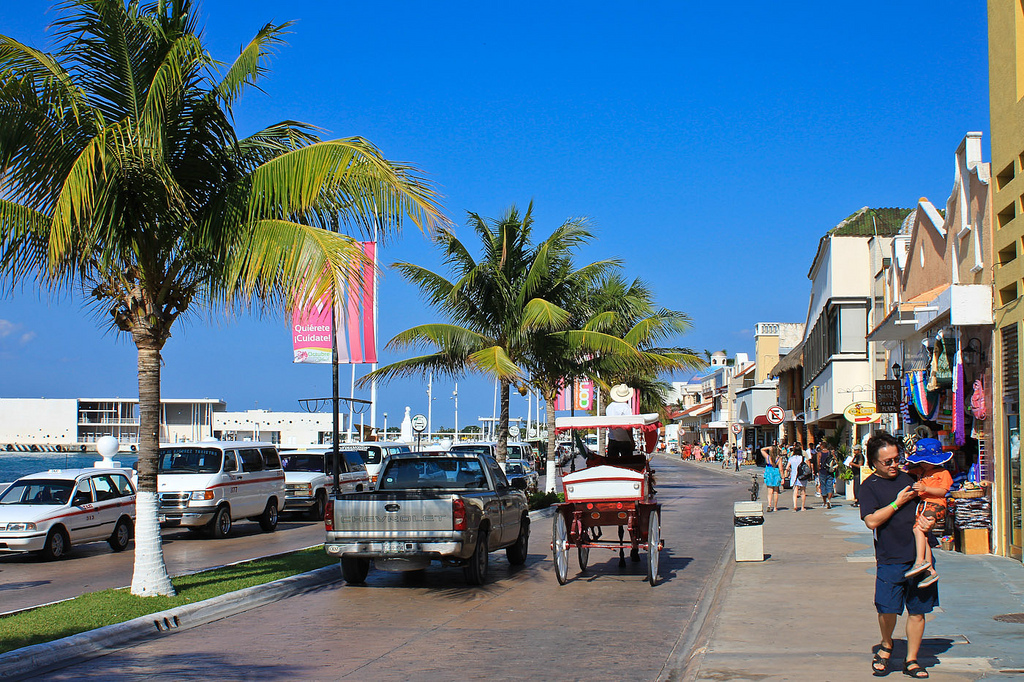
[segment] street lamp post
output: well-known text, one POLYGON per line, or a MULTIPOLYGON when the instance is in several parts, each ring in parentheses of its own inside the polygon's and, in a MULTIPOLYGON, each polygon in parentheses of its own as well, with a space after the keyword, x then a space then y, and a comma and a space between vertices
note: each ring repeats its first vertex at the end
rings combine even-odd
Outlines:
POLYGON ((459 441, 459 434, 458 411, 458 384, 456 383, 452 394, 452 398, 454 401, 454 439, 457 444, 459 441))
POLYGON ((387 419, 388 415, 385 411, 383 414, 383 426, 384 436, 383 440, 387 440, 387 419))

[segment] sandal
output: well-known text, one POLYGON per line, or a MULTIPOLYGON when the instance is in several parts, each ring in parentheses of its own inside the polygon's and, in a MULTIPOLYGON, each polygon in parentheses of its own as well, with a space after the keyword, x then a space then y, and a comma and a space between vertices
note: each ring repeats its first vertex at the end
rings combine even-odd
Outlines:
POLYGON ((872 662, 872 668, 874 676, 882 676, 886 675, 889 661, 893 651, 891 647, 880 645, 874 655, 872 662), (880 656, 880 652, 885 652, 890 655, 886 657, 880 656))
POLYGON ((929 678, 929 673, 924 668, 920 666, 917 660, 911 659, 904 662, 903 673, 908 676, 917 679, 924 679, 929 678))

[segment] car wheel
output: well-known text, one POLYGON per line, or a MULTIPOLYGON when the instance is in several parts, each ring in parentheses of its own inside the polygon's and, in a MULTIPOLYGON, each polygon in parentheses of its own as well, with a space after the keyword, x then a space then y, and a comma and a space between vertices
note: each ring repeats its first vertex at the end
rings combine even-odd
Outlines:
POLYGON ((314 505, 308 509, 307 515, 310 520, 321 521, 324 519, 326 507, 326 495, 323 491, 319 491, 316 495, 314 505))
POLYGON ((271 532, 276 529, 278 522, 278 510, 276 500, 269 500, 263 513, 259 518, 259 523, 262 530, 266 532, 271 532))
POLYGON ((52 528, 48 534, 43 548, 39 553, 41 557, 48 561, 61 559, 66 555, 70 548, 70 541, 66 532, 61 528, 52 528))
POLYGON ((511 565, 521 565, 526 562, 528 555, 528 549, 530 530, 530 522, 528 518, 524 518, 521 523, 519 534, 515 543, 506 548, 506 555, 511 565))
POLYGON ((112 534, 108 540, 108 543, 114 552, 121 552, 127 548, 131 538, 132 530, 130 521, 124 518, 118 521, 112 534))
POLYGON ((486 530, 482 530, 478 532, 478 541, 473 555, 464 569, 467 582, 472 585, 482 585, 486 582, 488 570, 489 555, 488 548, 488 534, 486 530))
POLYGON ((210 523, 209 530, 211 537, 219 539, 227 536, 230 532, 232 526, 232 522, 229 510, 227 506, 222 506, 217 511, 214 518, 210 523))
POLYGON ((350 557, 342 557, 340 562, 343 577, 348 584, 360 584, 364 583, 369 571, 370 560, 366 558, 350 557))

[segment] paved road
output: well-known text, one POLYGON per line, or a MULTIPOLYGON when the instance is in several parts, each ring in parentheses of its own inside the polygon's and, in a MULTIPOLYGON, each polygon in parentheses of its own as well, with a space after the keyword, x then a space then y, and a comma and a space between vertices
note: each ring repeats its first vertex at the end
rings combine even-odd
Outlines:
MULTIPOLYGON (((121 553, 114 554, 105 542, 76 546, 65 560, 47 563, 34 555, 10 554, 0 556, 0 612, 7 612, 80 595, 87 592, 126 586, 131 583, 134 557, 133 546, 121 553)), ((263 533, 256 523, 244 521, 235 524, 228 538, 217 540, 193 535, 183 529, 166 529, 163 534, 165 560, 170 574, 175 575, 264 555, 288 551, 321 543, 325 540, 322 522, 301 521, 289 514, 284 514, 275 533, 263 533)))
POLYGON ((367 586, 337 584, 197 628, 150 641, 51 674, 46 680, 129 680, 158 675, 162 678, 239 680, 268 679, 517 679, 654 680, 673 662, 673 650, 693 614, 698 595, 714 573, 732 532, 731 503, 743 497, 746 480, 659 458, 659 495, 664 506, 662 527, 667 546, 662 555, 662 583, 652 589, 644 580, 646 563, 630 564, 621 571, 611 551, 592 552, 588 574, 575 576, 575 558, 570 562, 572 581, 561 587, 556 584, 549 552, 549 522, 535 524, 528 564, 518 569, 510 566, 501 552, 492 554, 492 576, 485 588, 467 588, 460 569, 434 567, 418 577, 372 571, 367 586))

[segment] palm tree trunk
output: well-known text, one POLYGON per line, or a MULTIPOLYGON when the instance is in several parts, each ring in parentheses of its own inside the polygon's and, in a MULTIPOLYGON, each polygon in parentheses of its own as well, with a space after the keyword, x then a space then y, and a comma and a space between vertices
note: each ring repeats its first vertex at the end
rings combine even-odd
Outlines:
POLYGON ((139 412, 140 419, 139 434, 139 487, 136 504, 137 516, 136 520, 134 564, 131 594, 139 596, 173 596, 175 591, 168 575, 162 551, 162 543, 158 518, 157 477, 157 459, 159 455, 160 404, 160 371, 161 355, 159 345, 147 332, 136 332, 135 337, 138 353, 139 412))
POLYGON ((558 390, 556 387, 549 395, 545 395, 546 408, 547 442, 548 442, 546 466, 546 479, 545 492, 555 492, 556 488, 555 484, 556 470, 556 450, 555 415, 554 405, 558 390))
POLYGON ((496 458, 499 464, 504 464, 507 456, 507 444, 509 432, 510 398, 510 381, 501 378, 499 385, 500 397, 500 407, 498 427, 498 433, 496 449, 496 458))

